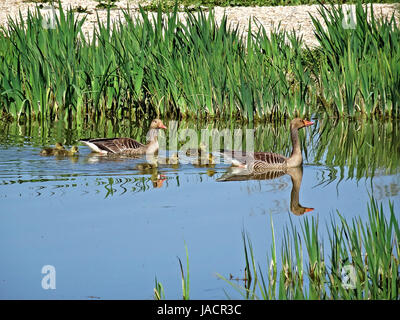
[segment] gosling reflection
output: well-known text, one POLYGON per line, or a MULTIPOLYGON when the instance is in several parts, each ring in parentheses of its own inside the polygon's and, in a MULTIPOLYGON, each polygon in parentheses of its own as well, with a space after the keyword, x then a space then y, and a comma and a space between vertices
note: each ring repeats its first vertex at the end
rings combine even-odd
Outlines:
POLYGON ((299 216, 303 215, 304 213, 313 211, 315 208, 306 207, 302 206, 299 202, 299 193, 301 185, 303 173, 303 167, 289 168, 282 170, 271 170, 258 173, 249 171, 250 170, 235 167, 231 167, 227 172, 217 179, 217 181, 234 181, 257 180, 272 180, 287 174, 291 177, 292 185, 291 195, 290 200, 290 210, 294 215, 299 216))
POLYGON ((166 180, 166 176, 159 173, 158 168, 158 156, 150 155, 149 154, 146 158, 146 162, 143 162, 136 164, 135 169, 139 171, 142 174, 150 174, 150 179, 152 182, 154 188, 160 188, 162 187, 165 180, 166 180))
POLYGON ((160 174, 158 170, 158 167, 153 164, 152 164, 145 162, 147 163, 140 163, 136 165, 135 169, 139 171, 142 174, 148 174, 150 175, 150 179, 152 183, 154 188, 160 188, 162 187, 165 180, 167 179, 165 175, 160 174))

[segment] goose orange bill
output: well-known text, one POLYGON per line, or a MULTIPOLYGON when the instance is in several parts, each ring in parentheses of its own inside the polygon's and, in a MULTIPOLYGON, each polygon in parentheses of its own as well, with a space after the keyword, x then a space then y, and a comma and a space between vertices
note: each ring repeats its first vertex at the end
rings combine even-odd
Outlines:
POLYGON ((305 208, 305 212, 310 212, 314 210, 314 208, 305 208))
POLYGON ((304 120, 304 124, 305 126, 309 126, 314 124, 314 122, 306 120, 304 120))
POLYGON ((161 121, 158 127, 163 129, 167 129, 167 128, 161 121))

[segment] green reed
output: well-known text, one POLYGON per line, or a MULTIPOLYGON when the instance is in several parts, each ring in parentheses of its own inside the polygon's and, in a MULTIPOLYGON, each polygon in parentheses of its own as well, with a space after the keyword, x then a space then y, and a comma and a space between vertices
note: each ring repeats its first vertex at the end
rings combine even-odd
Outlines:
MULTIPOLYGON (((178 257, 179 264, 180 268, 182 287, 182 299, 184 300, 188 300, 190 299, 189 290, 190 283, 189 264, 189 257, 187 245, 185 243, 186 263, 186 275, 185 273, 181 259, 178 257)), ((165 292, 162 283, 157 280, 157 277, 155 277, 154 298, 156 300, 165 300, 165 292)))
POLYGON ((400 76, 399 61, 399 30, 394 19, 378 21, 358 4, 357 11, 357 24, 355 29, 344 29, 340 23, 343 16, 341 7, 321 8, 321 13, 329 28, 325 31, 317 20, 313 20, 321 49, 312 50, 304 47, 303 41, 293 32, 281 31, 279 26, 270 34, 256 21, 250 21, 248 34, 242 34, 228 23, 225 16, 217 26, 214 13, 189 12, 182 22, 179 18, 177 6, 163 18, 160 6, 157 13, 149 15, 142 8, 139 15, 133 17, 128 9, 123 11, 124 20, 111 22, 109 10, 107 22, 103 23, 99 20, 91 35, 84 35, 81 29, 86 17, 78 16, 70 9, 64 11, 59 3, 58 14, 51 25, 38 11, 28 13, 27 18, 9 19, 8 28, 2 27, 0 34, 0 105, 3 115, 10 115, 15 118, 66 119, 82 122, 103 116, 120 119, 155 115, 198 118, 240 118, 250 121, 256 119, 290 117, 321 111, 341 116, 374 115, 397 116, 398 110, 400 76))
POLYGON ((333 114, 353 116, 357 114, 370 115, 379 113, 385 115, 398 115, 399 109, 400 63, 400 30, 396 22, 394 14, 388 18, 378 20, 374 18, 372 5, 364 8, 359 1, 352 19, 345 15, 341 6, 320 7, 319 12, 322 17, 322 22, 312 17, 315 30, 315 34, 319 42, 320 46, 317 50, 323 58, 314 77, 319 81, 320 97, 327 112, 333 114))
POLYGON ((329 237, 328 247, 319 237, 319 221, 313 217, 302 222, 300 231, 292 224, 284 230, 284 235, 281 247, 281 259, 278 264, 276 257, 275 237, 273 232, 273 245, 271 252, 270 267, 265 270, 255 261, 252 245, 248 235, 243 235, 243 241, 248 282, 245 286, 241 286, 224 277, 219 275, 237 290, 247 299, 353 299, 400 299, 400 279, 399 268, 400 246, 399 242, 400 232, 399 225, 394 210, 393 203, 389 202, 389 215, 385 215, 383 208, 372 197, 368 207, 368 219, 365 223, 359 218, 355 218, 349 221, 338 213, 339 222, 332 221, 327 226, 329 237))
MULTIPOLYGON (((297 229, 291 221, 290 227, 286 226, 284 230, 279 262, 277 258, 275 232, 271 217, 272 244, 270 250, 271 257, 267 256, 268 267, 264 269, 260 264, 256 262, 252 243, 248 234, 242 231, 245 268, 244 286, 237 284, 235 280, 217 274, 219 278, 223 279, 246 299, 255 300, 261 299, 272 300, 330 300, 334 299, 349 300, 368 300, 387 299, 396 300, 400 299, 400 259, 400 246, 399 242, 400 230, 393 203, 389 201, 389 215, 385 214, 383 207, 371 197, 368 207, 368 218, 365 222, 360 218, 353 218, 350 222, 337 212, 338 222, 333 218, 326 226, 329 238, 329 243, 327 247, 320 238, 318 219, 313 217, 304 219, 301 225, 301 230, 297 229)), ((164 289, 161 283, 155 279, 154 299, 165 299, 164 289)), ((190 298, 185 293, 185 288, 189 286, 189 269, 186 278, 180 261, 182 280, 183 299, 190 298)), ((187 247, 185 252, 188 259, 187 247)))

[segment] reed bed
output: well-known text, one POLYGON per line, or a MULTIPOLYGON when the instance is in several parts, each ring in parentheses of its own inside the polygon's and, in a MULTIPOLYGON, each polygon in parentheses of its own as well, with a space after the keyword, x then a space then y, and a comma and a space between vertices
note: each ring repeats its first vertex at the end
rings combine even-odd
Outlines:
POLYGON ((329 237, 329 243, 326 247, 320 237, 318 220, 313 217, 303 221, 299 231, 293 224, 285 229, 282 243, 280 249, 280 262, 277 258, 277 250, 272 221, 272 244, 268 259, 269 267, 264 269, 255 261, 254 252, 251 241, 248 235, 243 232, 243 242, 245 255, 246 275, 246 286, 241 286, 230 280, 220 276, 241 293, 245 299, 302 299, 321 300, 342 299, 346 300, 363 299, 371 300, 382 299, 389 299, 396 300, 400 299, 400 279, 399 268, 400 246, 399 242, 400 232, 398 221, 394 210, 393 203, 389 202, 389 214, 385 214, 382 207, 372 197, 368 207, 368 218, 365 223, 359 218, 349 221, 338 213, 339 223, 332 218, 331 223, 326 225, 329 237))
POLYGON ((327 247, 321 240, 318 221, 315 217, 304 219, 299 230, 292 224, 285 229, 282 243, 280 249, 280 262, 277 258, 277 250, 272 222, 272 245, 267 259, 269 266, 263 269, 255 260, 253 247, 249 236, 243 232, 246 272, 246 286, 241 286, 230 280, 220 276, 241 293, 245 299, 310 299, 314 300, 349 299, 366 299, 370 300, 383 299, 400 300, 400 279, 399 268, 400 246, 399 242, 400 232, 398 221, 394 210, 393 203, 389 202, 389 214, 385 214, 382 207, 372 197, 368 207, 368 218, 365 223, 359 218, 355 218, 349 221, 338 213, 339 223, 332 218, 331 223, 326 226, 329 237, 329 243, 327 247))
POLYGON ((323 5, 319 11, 322 17, 323 22, 312 17, 316 35, 320 45, 317 51, 322 61, 314 74, 321 89, 319 98, 329 114, 345 114, 352 116, 358 113, 369 116, 378 113, 382 115, 389 114, 398 114, 400 99, 399 89, 400 83, 400 31, 393 14, 391 18, 378 21, 373 17, 373 6, 364 8, 359 1, 356 6, 354 24, 344 14, 343 10, 331 6, 329 10, 323 5), (326 28, 322 27, 325 22, 326 28), (342 27, 335 25, 339 23, 342 27))
MULTIPOLYGON (((368 218, 365 222, 360 218, 354 218, 350 221, 338 213, 336 221, 333 216, 330 223, 326 225, 330 244, 326 247, 321 238, 318 219, 313 217, 304 219, 301 224, 300 230, 291 222, 290 227, 285 228, 279 255, 272 218, 271 223, 272 242, 267 259, 268 266, 263 268, 256 260, 252 243, 248 234, 242 231, 245 273, 243 280, 244 286, 238 284, 237 280, 216 274, 242 295, 243 299, 256 300, 393 300, 400 300, 400 230, 393 203, 389 201, 389 214, 385 214, 383 206, 371 197, 368 207, 368 218)), ((187 278, 183 272, 183 268, 180 261, 183 299, 187 299, 185 287, 189 285, 189 267, 188 253, 186 246, 187 268, 187 278)), ((155 279, 154 299, 165 299, 164 287, 155 279)))
POLYGON ((399 111, 400 59, 400 32, 394 19, 377 21, 360 3, 357 7, 357 24, 355 29, 343 29, 341 7, 321 7, 321 13, 328 28, 323 30, 321 22, 313 20, 321 47, 315 51, 304 47, 302 40, 295 32, 276 30, 269 35, 257 21, 249 21, 248 35, 239 34, 238 30, 229 25, 225 17, 218 25, 212 12, 188 12, 183 21, 179 20, 177 5, 172 12, 162 13, 161 6, 156 14, 150 15, 141 8, 140 16, 132 17, 129 10, 124 11, 124 20, 111 22, 110 15, 106 23, 98 22, 91 37, 84 37, 81 27, 86 17, 79 17, 70 9, 64 10, 59 3, 58 14, 55 18, 54 28, 48 28, 48 22, 39 11, 29 12, 27 18, 10 19, 7 28, 2 27, 0 34, 0 107, 4 117, 43 119, 69 119, 80 123, 102 116, 118 119, 125 118, 133 119, 153 115, 197 118, 240 118, 246 120, 289 117, 324 112, 338 116, 381 115, 388 117, 397 116, 399 111))

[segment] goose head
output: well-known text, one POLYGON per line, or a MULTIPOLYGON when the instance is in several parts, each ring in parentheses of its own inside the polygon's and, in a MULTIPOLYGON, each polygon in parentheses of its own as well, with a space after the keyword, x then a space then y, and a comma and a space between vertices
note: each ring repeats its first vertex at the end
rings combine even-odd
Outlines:
POLYGON ((150 129, 167 129, 167 128, 160 119, 155 119, 151 122, 150 127, 150 129))
POLYGON ((290 122, 290 126, 291 130, 294 129, 299 129, 310 126, 314 124, 314 122, 299 118, 295 118, 290 122))
POLYGON ((151 154, 155 153, 158 149, 158 130, 161 129, 167 129, 167 128, 160 119, 155 119, 150 123, 150 128, 147 134, 146 139, 147 142, 153 145, 150 149, 149 147, 148 153, 152 153, 151 154))

